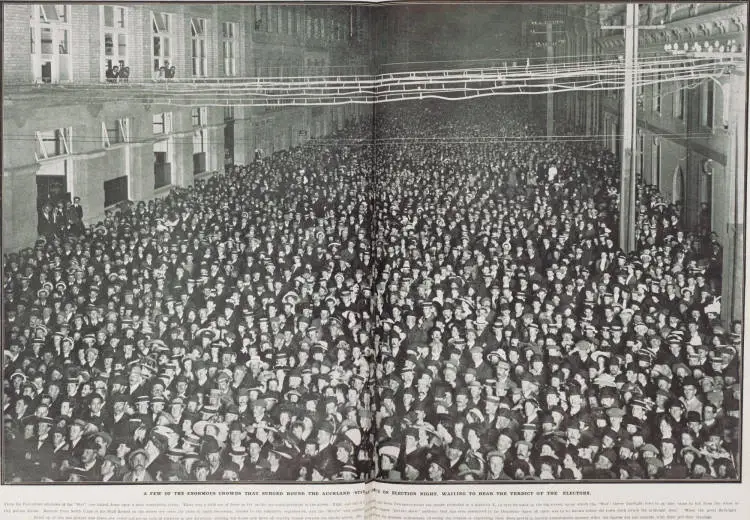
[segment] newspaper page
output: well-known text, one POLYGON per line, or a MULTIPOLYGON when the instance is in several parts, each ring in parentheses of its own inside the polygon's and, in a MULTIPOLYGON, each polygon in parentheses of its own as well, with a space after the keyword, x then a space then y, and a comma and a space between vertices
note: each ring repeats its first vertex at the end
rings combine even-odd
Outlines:
MULTIPOLYGON (((744 303, 727 301, 727 257, 715 227, 719 220, 709 197, 699 194, 700 205, 687 209, 685 180, 678 165, 669 186, 659 171, 674 160, 666 150, 675 136, 647 111, 679 119, 708 109, 704 123, 715 124, 715 110, 706 108, 707 96, 685 96, 660 77, 675 59, 732 55, 744 70, 746 48, 687 42, 657 32, 699 20, 717 20, 731 12, 746 19, 746 6, 724 6, 729 11, 700 12, 697 5, 590 6, 530 5, 524 31, 541 53, 524 60, 483 60, 471 50, 486 48, 517 21, 507 6, 394 6, 391 13, 407 26, 407 45, 400 41, 382 69, 394 76, 463 66, 465 78, 477 73, 478 83, 413 91, 416 102, 376 106, 377 183, 376 248, 379 270, 374 288, 378 366, 378 481, 374 488, 377 518, 745 518, 750 514, 742 472, 743 365, 744 303), (556 94, 568 74, 593 74, 606 62, 644 72, 613 89, 601 88, 602 127, 592 123, 576 97, 556 94), (622 45, 634 45, 638 23, 641 46, 669 57, 634 59, 622 45), (640 141, 627 143, 627 108, 632 107, 640 141), (528 92, 536 87, 547 95, 482 97, 482 92, 528 92), (448 51, 434 42, 448 35, 458 43, 448 51), (500 82, 480 82, 491 69, 500 82), (540 70, 555 76, 541 87, 540 70), (595 46, 580 35, 595 30, 595 46), (660 71, 653 81, 647 72, 653 64, 660 71), (634 169, 622 166, 632 152, 634 169), (460 46, 471 33, 473 46, 460 46), (623 210, 631 196, 632 212, 623 210), (631 187, 624 181, 638 174, 631 187)), ((740 200, 745 195, 747 77, 724 70, 723 92, 743 109, 720 116, 726 139, 725 180, 740 200)), ((711 161, 703 160, 701 184, 714 174, 711 161)), ((745 289, 745 271, 733 283, 745 289)), ((731 221, 745 221, 742 213, 733 213, 731 221)), ((713 196, 722 196, 713 176, 713 196)))
MULTIPOLYGON (((379 82, 378 94, 351 93, 367 107, 322 126, 326 103, 309 108, 313 140, 277 147, 277 139, 242 142, 247 160, 148 200, 126 200, 94 220, 79 196, 41 199, 34 244, 6 254, 3 263, 3 365, 2 518, 557 518, 746 518, 750 512, 742 469, 744 343, 744 208, 746 149, 745 4, 641 4, 635 16, 651 47, 632 86, 630 104, 686 122, 680 133, 643 120, 631 187, 623 184, 623 102, 628 65, 621 49, 635 25, 624 4, 404 4, 360 8, 249 4, 241 27, 259 47, 288 32, 319 40, 349 39, 352 49, 371 49, 379 82)), ((5 7, 4 24, 21 24, 31 35, 30 62, 43 90, 70 64, 66 37, 95 19, 106 69, 102 82, 118 88, 138 88, 126 61, 131 34, 147 33, 157 88, 178 88, 170 47, 181 50, 177 35, 189 34, 193 73, 199 77, 210 35, 221 41, 225 71, 231 70, 235 22, 192 5, 23 4, 23 13, 5 7)), ((154 182, 168 174, 169 133, 190 138, 200 151, 207 112, 190 111, 192 127, 179 134, 180 118, 153 116, 154 182)), ((75 146, 71 131, 34 130, 37 162, 46 166, 75 146)), ((102 124, 102 146, 130 145, 128 123, 102 124)), ((305 75, 328 77, 336 64, 315 55, 305 65, 305 75)), ((5 93, 6 114, 23 119, 23 104, 5 93)), ((4 50, 13 57, 13 41, 5 38, 4 50)), ((276 76, 269 64, 258 76, 276 76)))
MULTIPOLYGON (((256 101, 269 98, 270 84, 228 107, 206 92, 229 91, 250 77, 329 77, 330 70, 367 79, 368 6, 148 3, 135 4, 4 4, 5 63, 24 63, 4 70, 4 164, 33 163, 39 211, 28 242, 3 258, 3 357, 2 518, 273 518, 277 517, 364 518, 368 505, 365 482, 374 477, 373 380, 375 369, 370 305, 373 267, 371 244, 372 104, 327 107, 321 101, 292 113, 293 123, 279 107, 257 106, 256 101), (218 172, 215 151, 223 146, 219 133, 244 161, 230 161, 218 172), (200 79, 200 102, 175 91, 200 79), (122 170, 131 175, 102 182, 98 172, 122 170), (359 62, 349 70, 341 56, 351 51, 359 62), (12 143, 29 144, 26 157, 12 151, 12 143)), ((17 242, 26 222, 18 218, 18 185, 3 177, 13 196, 3 199, 3 238, 17 242)))

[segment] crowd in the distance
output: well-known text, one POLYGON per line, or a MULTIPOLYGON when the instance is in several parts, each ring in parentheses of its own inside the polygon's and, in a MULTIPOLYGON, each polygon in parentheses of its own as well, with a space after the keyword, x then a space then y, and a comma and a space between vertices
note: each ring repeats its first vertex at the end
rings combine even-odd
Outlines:
POLYGON ((720 247, 681 229, 679 216, 653 189, 641 189, 638 252, 621 252, 616 245, 617 167, 613 158, 595 146, 517 138, 535 134, 520 108, 493 99, 487 102, 392 105, 377 116, 378 147, 345 139, 372 135, 369 124, 350 126, 336 138, 284 152, 170 194, 164 199, 127 205, 86 229, 46 231, 34 246, 4 259, 4 473, 7 481, 120 481, 349 480, 376 477, 389 480, 673 478, 735 478, 738 447, 741 324, 719 324, 720 247), (474 142, 487 135, 509 138, 481 145, 474 142))

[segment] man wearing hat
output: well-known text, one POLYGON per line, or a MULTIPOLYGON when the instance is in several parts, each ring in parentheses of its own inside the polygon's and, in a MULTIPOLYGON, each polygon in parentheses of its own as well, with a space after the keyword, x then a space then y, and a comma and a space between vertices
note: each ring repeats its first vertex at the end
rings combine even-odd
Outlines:
POLYGON ((497 450, 494 450, 487 453, 487 468, 486 479, 492 481, 498 481, 513 480, 505 471, 505 456, 497 450))
POLYGON ((593 475, 592 473, 591 478, 607 480, 616 479, 617 477, 612 469, 617 460, 617 456, 613 450, 605 450, 600 452, 596 458, 593 475))
POLYGON ((427 481, 440 482, 446 480, 445 477, 449 472, 449 463, 447 458, 442 451, 435 451, 428 456, 428 461, 429 465, 427 471, 427 481))
MULTIPOLYGON (((261 442, 254 436, 247 438, 247 455, 242 462, 244 463, 240 468, 239 478, 243 481, 250 481, 261 480, 262 469, 261 465, 262 461, 261 456, 261 442)), ((238 462, 241 457, 241 449, 234 454, 230 453, 230 457, 234 462, 238 462)))
MULTIPOLYGON (((263 480, 292 480, 296 475, 294 461, 294 456, 290 450, 283 446, 279 446, 268 451, 267 457, 265 463, 261 465, 264 469, 262 477, 263 480)), ((335 464, 327 464, 327 470, 334 470, 335 464)))
POLYGON ((83 420, 97 427, 97 429, 103 429, 108 422, 110 421, 107 413, 103 406, 104 406, 104 400, 102 396, 97 393, 93 393, 88 396, 86 409, 80 415, 83 420))
POLYGON ((379 465, 378 478, 386 480, 401 480, 401 473, 396 470, 395 467, 400 454, 400 445, 393 441, 380 442, 377 449, 380 463, 379 465))
POLYGON ((101 462, 100 471, 100 477, 99 481, 104 482, 116 482, 121 480, 117 473, 122 470, 123 464, 120 458, 114 455, 105 455, 101 462))
POLYGON ((403 471, 403 476, 406 481, 416 481, 425 480, 427 473, 427 460, 421 453, 413 452, 404 456, 403 471))
POLYGON ((692 377, 686 377, 682 382, 682 395, 679 399, 685 409, 686 413, 695 412, 702 415, 704 404, 697 394, 697 381, 692 377))
POLYGON ((335 439, 334 435, 335 429, 333 425, 328 420, 320 420, 317 424, 317 455, 320 469, 329 474, 333 472, 336 458, 336 449, 333 444, 335 439))
POLYGON ((83 470, 82 475, 84 481, 98 481, 101 477, 100 467, 101 465, 101 461, 98 454, 99 446, 93 437, 89 437, 84 441, 84 445, 80 460, 80 468, 83 470))
POLYGON ((122 481, 130 483, 147 482, 153 482, 155 481, 153 477, 147 470, 148 454, 142 449, 137 449, 128 455, 128 467, 131 469, 123 475, 122 481))
POLYGON ((677 444, 675 439, 671 438, 664 438, 661 442, 661 459, 663 466, 663 478, 676 480, 688 478, 688 469, 682 462, 677 453, 677 444))

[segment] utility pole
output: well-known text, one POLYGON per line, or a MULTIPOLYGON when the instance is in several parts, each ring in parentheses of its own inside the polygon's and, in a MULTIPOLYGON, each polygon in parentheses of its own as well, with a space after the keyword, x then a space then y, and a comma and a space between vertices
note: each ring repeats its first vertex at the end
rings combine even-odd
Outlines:
MULTIPOLYGON (((547 139, 550 140, 554 134, 554 100, 552 91, 547 93, 546 112, 546 125, 547 139)), ((549 67, 552 67, 553 63, 554 53, 553 30, 553 21, 547 21, 546 26, 546 44, 547 62, 549 67)))
POLYGON ((620 248, 626 252, 634 251, 636 244, 636 194, 635 153, 634 146, 636 142, 635 136, 636 126, 636 86, 635 77, 638 64, 638 4, 628 3, 626 7, 626 25, 624 29, 625 43, 623 106, 622 110, 623 136, 621 162, 619 240, 620 248))
POLYGON ((626 20, 624 26, 602 26, 602 29, 623 29, 625 45, 624 68, 624 81, 622 115, 621 119, 623 131, 621 162, 619 225, 619 247, 626 252, 634 251, 636 244, 636 149, 637 111, 636 111, 638 60, 638 29, 665 29, 664 25, 638 26, 638 3, 627 3, 626 8, 626 20))
MULTIPOLYGON (((532 22, 533 26, 539 25, 544 27, 544 30, 530 30, 529 34, 545 34, 544 41, 537 45, 546 47, 546 61, 548 70, 553 70, 554 64, 554 48, 557 42, 554 41, 555 34, 565 34, 565 29, 554 29, 555 25, 562 25, 565 19, 553 19, 558 12, 556 8, 549 8, 544 22, 532 22)), ((554 95, 551 91, 546 93, 546 132, 548 141, 554 134, 554 95)))

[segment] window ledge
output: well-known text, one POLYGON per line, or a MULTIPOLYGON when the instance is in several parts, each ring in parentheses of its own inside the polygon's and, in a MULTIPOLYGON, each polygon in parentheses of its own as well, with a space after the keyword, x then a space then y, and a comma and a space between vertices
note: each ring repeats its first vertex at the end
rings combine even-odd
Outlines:
POLYGON ((120 201, 108 206, 105 206, 104 209, 106 211, 114 211, 118 209, 120 209, 120 207, 122 203, 127 201, 129 199, 122 199, 124 200, 120 201))
POLYGON ((160 195, 167 194, 176 186, 173 184, 169 184, 158 188, 155 188, 153 192, 154 195, 160 195))
POLYGON ((197 180, 201 180, 206 179, 212 177, 218 173, 219 172, 207 171, 206 171, 194 174, 194 179, 197 180))
POLYGON ((69 159, 71 154, 67 154, 55 155, 57 156, 40 157, 37 158, 37 162, 41 164, 45 163, 49 163, 59 161, 66 159, 69 159))

